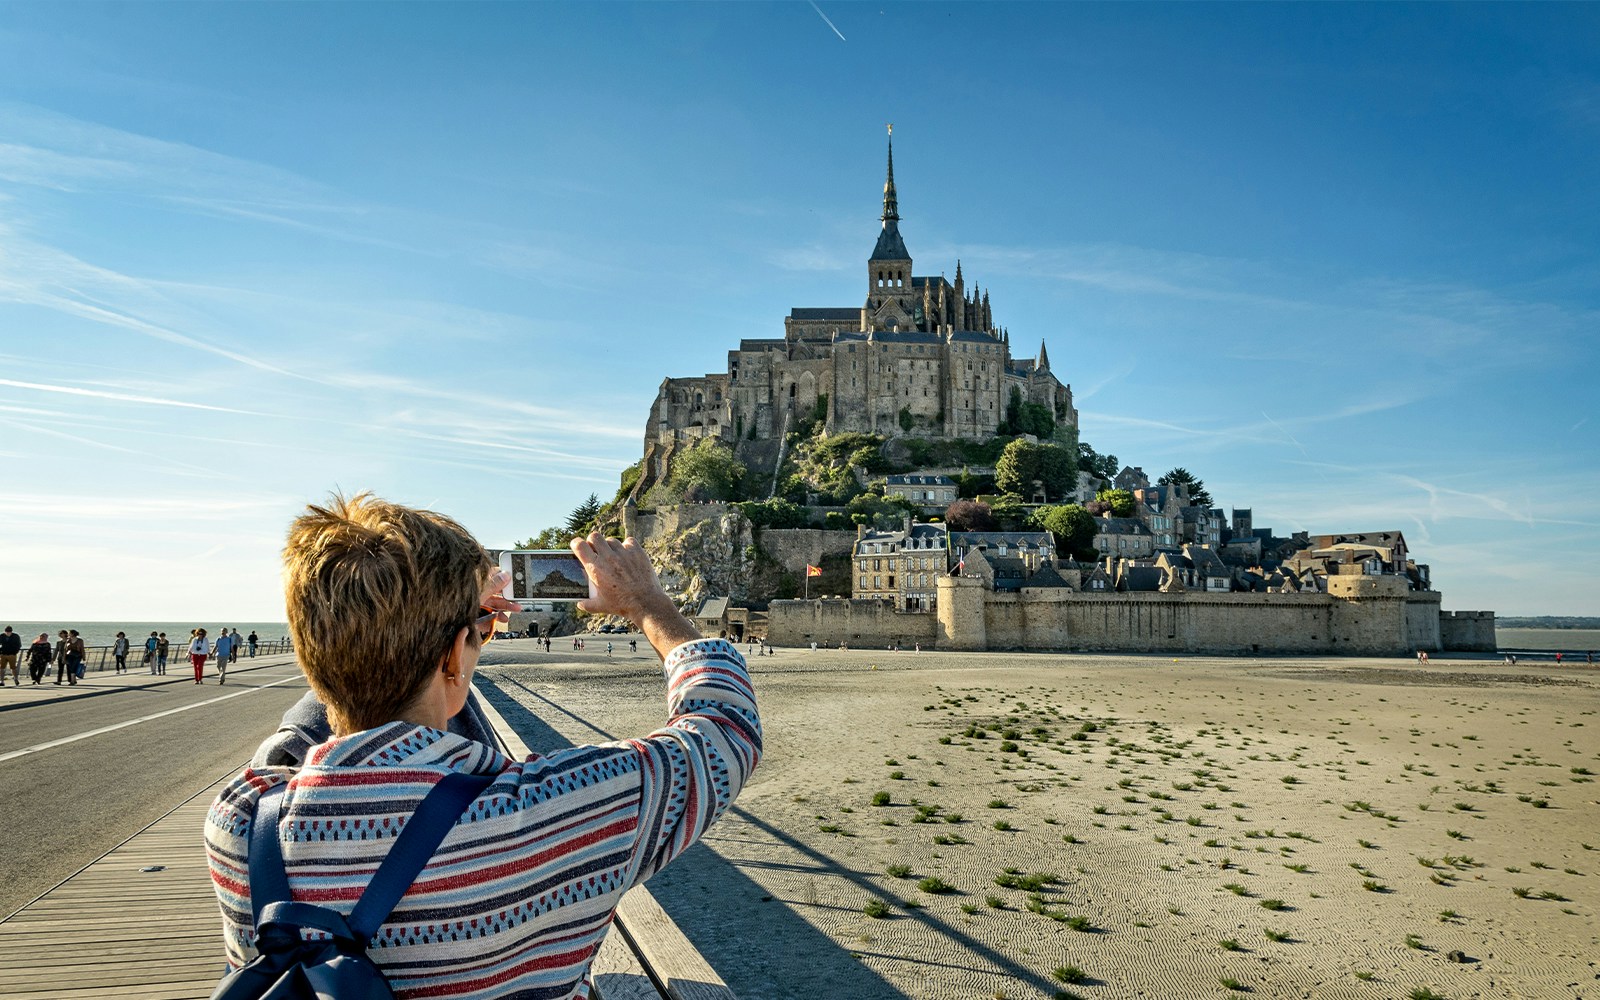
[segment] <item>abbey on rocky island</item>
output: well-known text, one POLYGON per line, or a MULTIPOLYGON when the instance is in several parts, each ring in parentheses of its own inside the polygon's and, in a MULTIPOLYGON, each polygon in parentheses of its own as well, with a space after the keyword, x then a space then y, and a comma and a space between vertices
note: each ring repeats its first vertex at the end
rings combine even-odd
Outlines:
POLYGON ((706 437, 726 443, 745 459, 767 464, 790 429, 812 417, 825 433, 857 432, 924 438, 990 439, 997 434, 1015 400, 1047 407, 1058 426, 1075 427, 1078 419, 1070 388, 1053 374, 1042 340, 1036 357, 1014 357, 1007 331, 994 323, 988 294, 966 284, 958 260, 953 283, 940 276, 914 276, 912 258, 900 233, 891 139, 879 235, 866 267, 867 295, 860 307, 793 308, 784 321, 783 338, 744 339, 728 355, 727 372, 664 380, 650 411, 639 491, 665 478, 675 451, 706 437))

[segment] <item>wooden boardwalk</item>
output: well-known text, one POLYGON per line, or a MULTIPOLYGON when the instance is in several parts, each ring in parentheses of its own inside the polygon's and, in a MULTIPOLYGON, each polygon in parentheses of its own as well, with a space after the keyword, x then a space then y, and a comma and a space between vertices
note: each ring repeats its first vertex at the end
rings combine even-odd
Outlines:
MULTIPOLYGON (((208 1000, 224 971, 221 920, 201 840, 204 817, 218 786, 214 785, 181 804, 149 826, 0 923, 0 1000, 208 1000)), ((617 933, 609 934, 595 962, 592 976, 603 1000, 734 1000, 733 995, 641 885, 625 895, 616 920, 617 933)), ((491 709, 512 750, 526 756, 527 748, 491 709)), ((38 849, 5 844, 0 850, 38 849)))
POLYGON ((208 999, 223 971, 221 921, 200 838, 204 815, 216 791, 209 789, 195 796, 0 924, 0 998, 79 1000, 113 997, 177 1000, 208 999))

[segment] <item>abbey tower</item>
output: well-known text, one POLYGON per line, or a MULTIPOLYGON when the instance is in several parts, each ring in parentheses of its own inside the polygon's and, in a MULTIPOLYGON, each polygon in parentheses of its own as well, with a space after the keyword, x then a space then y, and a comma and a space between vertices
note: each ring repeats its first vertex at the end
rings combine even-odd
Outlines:
POLYGON ((926 438, 989 439, 999 431, 1015 390, 1020 400, 1046 406, 1060 425, 1077 425, 1070 387, 1053 374, 1042 340, 1036 357, 1014 358, 1008 332, 994 323, 988 294, 967 286, 958 260, 953 283, 940 276, 918 276, 901 233, 891 139, 879 234, 866 266, 866 297, 860 307, 794 308, 784 320, 783 338, 744 339, 728 354, 727 373, 663 380, 649 415, 639 494, 664 477, 674 451, 707 436, 725 443, 754 465, 766 465, 789 429, 809 417, 820 416, 824 433, 858 432, 926 438))

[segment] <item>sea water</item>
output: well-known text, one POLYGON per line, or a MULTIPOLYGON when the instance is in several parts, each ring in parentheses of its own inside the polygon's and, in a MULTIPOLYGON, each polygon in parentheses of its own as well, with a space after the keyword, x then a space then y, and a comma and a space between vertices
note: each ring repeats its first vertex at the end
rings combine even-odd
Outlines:
POLYGON ((134 651, 142 650, 144 640, 153 632, 165 632, 172 646, 186 646, 193 628, 206 628, 209 638, 214 638, 222 628, 237 629, 243 637, 254 631, 262 641, 279 640, 288 636, 287 622, 216 621, 162 622, 115 622, 62 620, 51 622, 19 622, 0 619, 0 628, 9 625, 22 637, 24 648, 36 640, 41 632, 46 633, 53 644, 61 629, 77 629, 87 646, 111 646, 119 630, 125 633, 134 651))

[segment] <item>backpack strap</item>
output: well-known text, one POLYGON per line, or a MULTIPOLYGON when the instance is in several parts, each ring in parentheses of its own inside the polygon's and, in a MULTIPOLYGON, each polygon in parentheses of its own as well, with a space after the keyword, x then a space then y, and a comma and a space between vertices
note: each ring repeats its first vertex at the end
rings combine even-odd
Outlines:
POLYGON ((442 778, 424 798, 406 824, 348 918, 349 926, 363 946, 367 944, 417 878, 460 817, 482 790, 493 781, 494 776, 451 772, 442 778))
POLYGON ((288 783, 275 786, 260 796, 250 840, 249 877, 254 922, 258 931, 268 923, 284 922, 317 928, 365 947, 416 879, 465 810, 495 777, 454 772, 444 776, 419 803, 347 919, 327 907, 292 903, 278 834, 282 794, 288 783))
POLYGON ((254 927, 261 928, 264 908, 271 903, 290 902, 291 896, 282 855, 278 831, 281 811, 281 797, 287 786, 285 781, 269 789, 259 797, 249 842, 248 875, 254 927))

